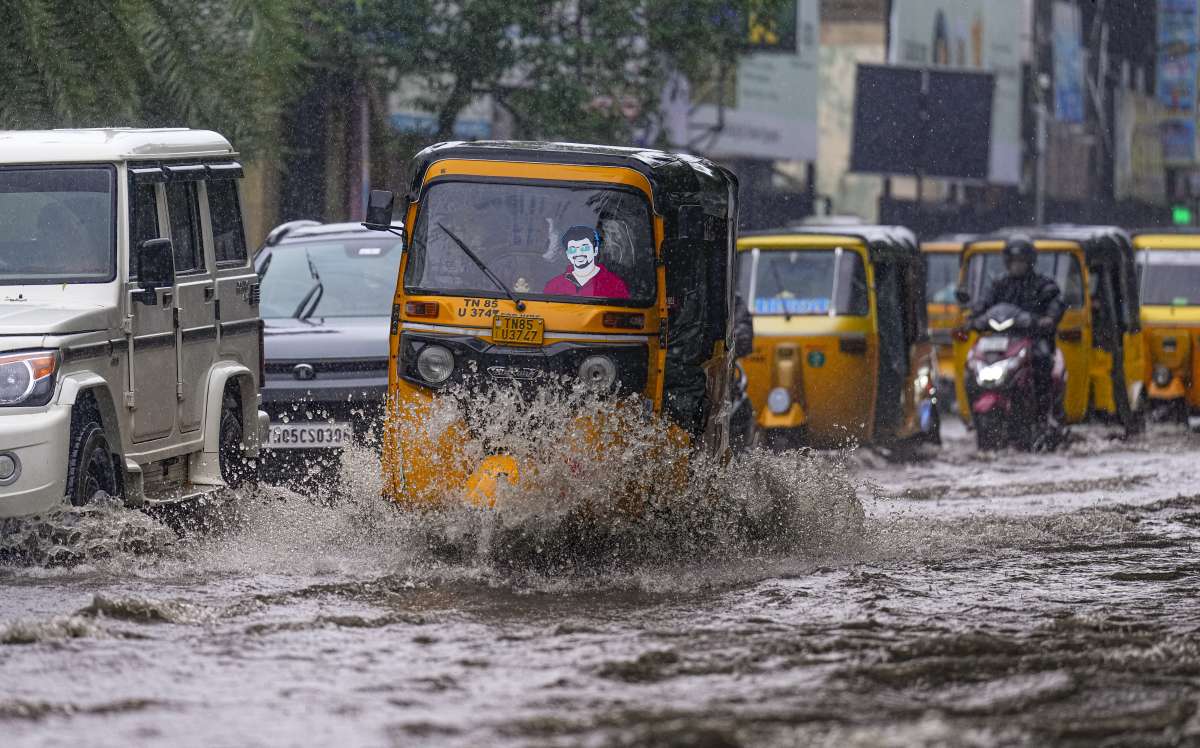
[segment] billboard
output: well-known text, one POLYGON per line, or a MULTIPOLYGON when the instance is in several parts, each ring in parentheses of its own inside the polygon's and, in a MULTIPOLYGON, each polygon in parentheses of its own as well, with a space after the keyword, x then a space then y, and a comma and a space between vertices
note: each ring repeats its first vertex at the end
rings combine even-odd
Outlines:
POLYGON ((1158 102, 1151 97, 1126 89, 1117 89, 1114 102, 1115 120, 1115 175, 1114 196, 1119 200, 1130 199, 1153 204, 1166 203, 1166 172, 1163 162, 1163 143, 1160 130, 1161 118, 1158 102))
POLYGON ((1022 7, 1020 3, 991 0, 892 0, 889 59, 892 64, 918 66, 942 66, 993 73, 995 80, 991 112, 991 128, 988 181, 998 184, 1016 184, 1020 182, 1022 161, 1021 118, 1021 64, 1020 55, 1022 7))
POLYGON ((674 145, 718 157, 742 157, 772 160, 815 160, 817 156, 819 60, 820 0, 794 0, 784 5, 783 17, 770 24, 751 17, 747 34, 751 50, 736 62, 736 72, 719 85, 692 82, 691 86, 675 84, 671 93, 675 101, 666 105, 669 134, 674 145))
POLYGON ((1063 123, 1082 123, 1085 118, 1085 88, 1086 82, 1085 51, 1082 45, 1082 18, 1080 8, 1072 3, 1056 0, 1053 7, 1053 23, 1052 27, 1054 78, 1054 117, 1063 123))
POLYGON ((995 77, 986 73, 889 66, 859 65, 857 77, 851 158, 851 171, 928 176, 975 181, 987 180, 990 164, 990 131, 995 77))
POLYGON ((1200 39, 1197 0, 1158 0, 1158 34, 1159 63, 1157 67, 1156 91, 1163 117, 1161 127, 1165 162, 1174 165, 1189 165, 1197 161, 1196 126, 1196 92, 1198 68, 1197 44, 1200 39))

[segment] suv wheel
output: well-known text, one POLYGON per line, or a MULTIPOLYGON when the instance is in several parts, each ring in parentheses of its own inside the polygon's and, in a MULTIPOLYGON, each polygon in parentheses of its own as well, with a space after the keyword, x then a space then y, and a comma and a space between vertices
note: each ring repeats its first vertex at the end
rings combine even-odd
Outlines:
POLYGON ((247 477, 250 468, 243 454, 243 439, 244 433, 240 402, 234 397, 227 395, 224 400, 219 428, 219 461, 221 476, 229 487, 239 487, 247 477))
POLYGON ((80 424, 73 428, 69 457, 66 497, 73 506, 84 506, 92 503, 103 493, 114 497, 119 495, 118 480, 109 443, 102 427, 93 414, 82 418, 80 424))

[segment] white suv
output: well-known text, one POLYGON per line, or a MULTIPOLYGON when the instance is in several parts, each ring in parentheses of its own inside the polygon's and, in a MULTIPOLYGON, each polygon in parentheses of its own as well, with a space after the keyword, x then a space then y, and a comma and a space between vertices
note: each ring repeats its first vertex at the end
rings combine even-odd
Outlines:
POLYGON ((135 505, 183 500, 237 482, 251 469, 267 419, 259 409, 262 351, 258 280, 247 252, 238 192, 242 169, 229 143, 216 133, 183 129, 100 129, 0 133, 0 518, 38 514, 67 504, 84 505, 103 492, 135 505))

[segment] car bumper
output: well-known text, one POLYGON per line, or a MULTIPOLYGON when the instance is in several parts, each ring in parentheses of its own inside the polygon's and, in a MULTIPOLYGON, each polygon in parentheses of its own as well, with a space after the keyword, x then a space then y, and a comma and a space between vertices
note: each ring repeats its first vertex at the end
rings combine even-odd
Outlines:
POLYGON ((71 407, 54 405, 42 411, 17 414, 0 414, 0 454, 11 454, 18 462, 18 472, 8 485, 0 485, 0 517, 5 518, 38 514, 61 507, 64 502, 70 433, 71 407))

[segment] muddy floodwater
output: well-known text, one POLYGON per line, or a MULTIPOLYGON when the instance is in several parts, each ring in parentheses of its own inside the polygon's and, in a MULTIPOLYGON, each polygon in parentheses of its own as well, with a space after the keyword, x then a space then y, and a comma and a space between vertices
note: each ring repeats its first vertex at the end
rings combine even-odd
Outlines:
POLYGON ((547 505, 535 503, 504 515, 519 540, 502 540, 506 530, 466 515, 416 517, 381 505, 373 456, 357 453, 342 469, 346 499, 325 502, 277 488, 237 496, 234 511, 206 531, 179 537, 137 512, 111 509, 72 519, 53 537, 16 539, 0 572, 0 741, 5 745, 506 745, 789 746, 1198 745, 1200 735, 1200 437, 1164 425, 1138 441, 1118 442, 1104 427, 1089 427, 1066 451, 1051 455, 976 455, 971 435, 951 423, 943 451, 925 459, 896 464, 866 449, 841 454, 761 456, 729 473, 730 497, 715 517, 689 518, 681 539, 666 524, 618 538, 573 538, 532 517, 547 505), (65 546, 73 556, 50 566, 19 560, 39 543, 65 546), (757 513, 768 518, 751 531, 729 518, 757 513), (781 506, 759 506, 758 494, 772 494, 781 506), (591 542, 601 546, 593 555, 572 546, 591 542))

